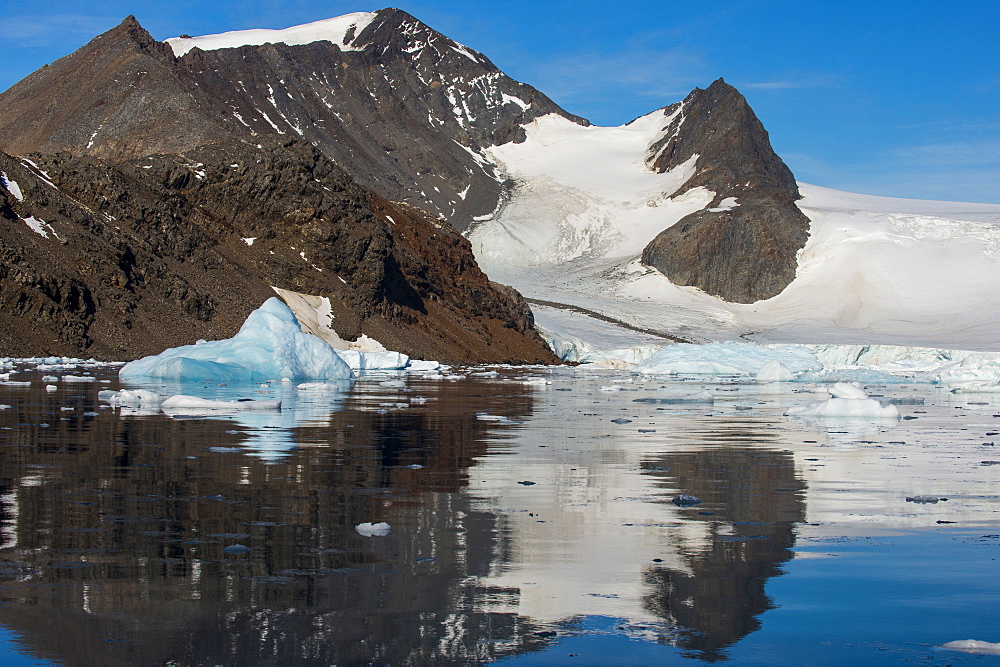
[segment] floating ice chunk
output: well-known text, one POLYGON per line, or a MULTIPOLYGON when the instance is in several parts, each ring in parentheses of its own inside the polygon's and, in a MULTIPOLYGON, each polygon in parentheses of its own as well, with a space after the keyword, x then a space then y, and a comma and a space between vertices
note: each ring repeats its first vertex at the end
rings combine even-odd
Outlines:
POLYGON ((948 389, 953 393, 1000 393, 1000 385, 995 382, 961 382, 959 383, 952 383, 948 389))
POLYGON ((296 389, 300 391, 317 392, 332 392, 341 391, 345 389, 344 383, 331 383, 313 382, 311 383, 302 383, 296 386, 296 389))
POLYGON ((59 380, 59 378, 55 376, 47 375, 42 377, 42 382, 51 383, 60 381, 59 380))
POLYGON ((985 641, 970 639, 962 640, 948 642, 941 645, 942 648, 976 654, 1000 655, 1000 643, 993 643, 985 641))
POLYGON ((45 391, 48 392, 54 392, 58 390, 58 386, 50 384, 45 386, 45 391))
POLYGON ((0 410, 12 409, 10 408, 14 407, 8 404, 0 404, 0 410))
POLYGON ((5 381, 0 381, 0 385, 4 386, 13 387, 31 387, 31 381, 19 381, 7 380, 5 381))
POLYGON ((129 362, 119 372, 121 379, 156 378, 187 380, 210 380, 231 383, 257 383, 268 380, 288 379, 296 381, 351 379, 351 369, 330 346, 315 336, 303 333, 290 309, 278 297, 272 297, 249 316, 240 330, 233 338, 168 349, 161 354, 129 362))
POLYGON ((77 383, 85 383, 96 382, 96 377, 90 376, 80 376, 66 375, 61 378, 63 382, 70 383, 74 382, 77 383))
POLYGON ((756 377, 757 381, 762 383, 789 382, 795 380, 795 374, 786 366, 780 360, 773 359, 763 364, 758 371, 756 377))
POLYGON ((223 401, 206 399, 198 397, 185 395, 174 395, 162 401, 160 408, 169 414, 186 414, 190 412, 216 412, 221 411, 226 412, 272 410, 281 410, 281 400, 252 400, 248 399, 233 401, 223 401))
POLYGON ((151 391, 140 389, 135 390, 107 391, 102 391, 98 393, 99 400, 107 402, 114 407, 121 406, 150 408, 159 406, 162 400, 159 394, 151 391))
POLYGON ((853 383, 837 383, 828 389, 832 397, 826 401, 807 406, 789 407, 784 414, 788 416, 846 418, 887 419, 900 419, 900 414, 895 405, 889 405, 883 406, 879 401, 869 398, 860 385, 853 383))
POLYGON ((372 352, 365 352, 353 350, 336 350, 338 354, 352 370, 399 370, 407 368, 410 361, 409 357, 403 353, 390 351, 372 352))
POLYGON ((415 360, 411 359, 405 370, 418 372, 425 371, 433 371, 441 368, 441 362, 429 360, 415 360))
POLYGON ((374 523, 366 522, 355 525, 355 529, 360 535, 368 537, 382 536, 386 536, 390 533, 391 529, 390 525, 385 522, 374 523))
POLYGON ((600 387, 600 391, 605 392, 614 392, 621 391, 622 387, 615 385, 606 385, 600 387))
MULTIPOLYGON (((542 386, 551 385, 552 381, 544 378, 536 377, 534 378, 528 378, 521 381, 522 384, 532 386, 542 386)), ((492 376, 496 376, 495 372, 492 376)))
POLYGON ((838 382, 827 389, 833 398, 851 399, 868 399, 868 395, 860 384, 856 383, 838 382))

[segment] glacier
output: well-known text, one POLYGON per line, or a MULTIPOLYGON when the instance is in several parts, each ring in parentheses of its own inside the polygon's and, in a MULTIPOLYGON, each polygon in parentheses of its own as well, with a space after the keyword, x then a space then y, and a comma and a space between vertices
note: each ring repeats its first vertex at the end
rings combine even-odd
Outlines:
POLYGON ((532 305, 545 334, 567 347, 556 350, 565 361, 601 362, 601 351, 632 350, 631 364, 650 354, 651 334, 696 343, 750 340, 759 343, 857 345, 944 350, 1000 351, 1000 330, 995 319, 1000 307, 1000 205, 912 200, 853 194, 801 183, 798 207, 810 221, 810 237, 799 255, 795 278, 780 295, 751 304, 730 303, 691 287, 674 285, 664 275, 640 263, 641 250, 660 232, 686 215, 709 206, 715 194, 703 188, 683 189, 698 160, 658 175, 646 168, 644 157, 668 119, 661 109, 620 127, 582 127, 551 114, 525 124, 526 141, 491 147, 485 154, 498 167, 499 179, 516 184, 509 201, 487 220, 480 221, 468 234, 479 264, 493 280, 513 286, 529 299, 590 312, 634 326, 646 335, 606 342, 559 330, 569 318, 532 305))

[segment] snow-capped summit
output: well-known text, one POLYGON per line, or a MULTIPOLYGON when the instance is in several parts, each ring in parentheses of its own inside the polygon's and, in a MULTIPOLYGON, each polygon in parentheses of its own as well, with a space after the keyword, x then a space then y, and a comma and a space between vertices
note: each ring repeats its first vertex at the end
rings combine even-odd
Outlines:
POLYGON ((0 96, 0 147, 12 153, 62 150, 114 160, 131 159, 154 153, 181 152, 207 143, 266 135, 309 141, 363 183, 395 201, 403 201, 449 220, 457 229, 464 230, 473 219, 495 211, 505 190, 493 166, 481 157, 485 148, 524 138, 523 124, 550 112, 581 123, 534 88, 507 77, 483 55, 440 34, 400 9, 384 9, 374 12, 352 14, 280 30, 244 30, 200 37, 178 37, 157 43, 132 16, 72 54, 30 76, 0 96))

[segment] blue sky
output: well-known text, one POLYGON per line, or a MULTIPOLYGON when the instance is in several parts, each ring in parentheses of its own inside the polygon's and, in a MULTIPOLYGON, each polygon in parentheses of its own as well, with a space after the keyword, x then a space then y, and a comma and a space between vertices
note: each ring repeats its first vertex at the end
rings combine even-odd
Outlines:
MULTIPOLYGON (((1000 1, 774 1, 681 0, 625 3, 619 7, 591 0, 541 1, 397 0, 394 4, 456 40, 483 52, 510 76, 539 88, 568 110, 601 125, 616 125, 683 98, 694 86, 705 87, 720 75, 742 91, 771 135, 772 143, 799 180, 843 190, 903 197, 1000 203, 1000 1)), ((151 2, 108 0, 98 3, 0 0, 0 91, 41 66, 67 54, 132 13, 157 39, 256 27, 280 28, 355 11, 370 11, 380 7, 350 2, 187 0, 151 2)))

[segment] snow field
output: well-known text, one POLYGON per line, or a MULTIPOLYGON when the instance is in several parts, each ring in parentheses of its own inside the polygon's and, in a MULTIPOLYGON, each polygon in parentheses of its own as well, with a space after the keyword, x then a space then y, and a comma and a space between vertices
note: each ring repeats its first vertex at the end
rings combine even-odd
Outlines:
POLYGON ((358 12, 284 29, 257 29, 234 31, 218 34, 195 37, 178 37, 165 40, 170 46, 175 56, 179 58, 195 47, 205 50, 213 50, 251 45, 261 45, 271 43, 280 43, 288 45, 302 45, 325 40, 336 44, 344 51, 361 50, 353 45, 346 37, 352 28, 354 40, 375 19, 376 12, 358 12))

